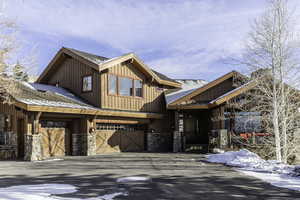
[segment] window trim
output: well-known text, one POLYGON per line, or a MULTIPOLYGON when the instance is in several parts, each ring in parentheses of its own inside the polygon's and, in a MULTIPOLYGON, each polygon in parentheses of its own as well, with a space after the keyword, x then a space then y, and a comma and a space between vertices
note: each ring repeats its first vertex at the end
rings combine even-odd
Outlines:
POLYGON ((108 96, 116 96, 126 98, 130 98, 143 99, 144 97, 144 81, 142 79, 136 78, 130 76, 120 75, 113 73, 108 73, 107 76, 107 92, 108 96), (131 96, 125 96, 120 94, 120 82, 119 77, 128 78, 132 80, 133 91, 133 95, 131 96), (117 85, 116 86, 116 94, 110 94, 109 89, 110 75, 112 75, 116 76, 117 85), (135 85, 135 80, 137 80, 141 81, 142 87, 142 96, 136 96, 135 85))
POLYGON ((118 92, 119 88, 118 86, 119 84, 118 76, 116 74, 110 73, 107 75, 107 94, 111 96, 118 96, 119 90, 118 92), (114 94, 110 93, 110 78, 111 76, 115 76, 116 78, 116 92, 114 94))
POLYGON ((81 92, 84 93, 92 92, 93 90, 93 74, 90 74, 82 76, 81 83, 82 87, 81 88, 81 92), (84 78, 86 78, 87 77, 91 77, 91 89, 89 90, 84 90, 84 83, 83 85, 84 78))

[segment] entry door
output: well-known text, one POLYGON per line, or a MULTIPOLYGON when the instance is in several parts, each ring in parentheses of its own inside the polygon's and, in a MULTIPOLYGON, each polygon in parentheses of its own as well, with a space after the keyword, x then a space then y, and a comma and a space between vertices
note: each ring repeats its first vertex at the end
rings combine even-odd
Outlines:
POLYGON ((24 130, 24 119, 18 119, 17 122, 17 133, 18 149, 18 158, 22 159, 23 157, 24 159, 24 138, 25 140, 24 135, 25 137, 24 130))

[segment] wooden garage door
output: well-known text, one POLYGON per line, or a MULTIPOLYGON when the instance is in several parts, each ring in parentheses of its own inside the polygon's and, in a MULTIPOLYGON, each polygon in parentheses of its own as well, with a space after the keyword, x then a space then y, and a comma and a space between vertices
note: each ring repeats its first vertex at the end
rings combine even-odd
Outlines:
POLYGON ((42 136, 42 155, 44 158, 51 157, 61 157, 69 154, 70 150, 70 133, 68 129, 66 128, 42 128, 40 129, 42 136))
POLYGON ((131 130, 133 129, 129 130, 97 130, 96 135, 96 140, 97 154, 115 152, 140 152, 144 151, 144 131, 136 130, 131 130))

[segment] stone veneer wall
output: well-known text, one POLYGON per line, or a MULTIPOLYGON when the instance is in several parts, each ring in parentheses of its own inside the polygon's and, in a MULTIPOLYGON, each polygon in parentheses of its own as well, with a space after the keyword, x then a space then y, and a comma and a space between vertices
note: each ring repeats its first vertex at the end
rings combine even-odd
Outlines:
POLYGON ((173 134, 173 151, 174 153, 181 152, 182 152, 182 136, 180 131, 174 131, 173 134))
POLYGON ((72 134, 72 155, 75 156, 79 156, 88 155, 86 156, 92 155, 96 155, 96 137, 95 133, 89 133, 87 134, 72 134))
POLYGON ((87 136, 86 153, 87 156, 96 155, 96 133, 94 132, 90 133, 88 133, 87 136))
POLYGON ((23 159, 30 161, 42 160, 41 143, 41 136, 40 134, 37 134, 33 135, 26 135, 25 142, 25 158, 23 159))
POLYGON ((147 133, 147 151, 152 152, 164 152, 170 150, 170 146, 172 142, 171 140, 170 134, 157 133, 156 131, 155 133, 149 132, 151 133, 147 133))

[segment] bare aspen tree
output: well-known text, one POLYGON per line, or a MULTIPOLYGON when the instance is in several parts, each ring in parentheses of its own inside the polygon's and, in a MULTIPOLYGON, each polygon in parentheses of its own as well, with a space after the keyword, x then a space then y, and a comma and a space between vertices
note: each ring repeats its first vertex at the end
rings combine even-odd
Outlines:
POLYGON ((21 55, 19 54, 22 49, 21 41, 18 37, 18 30, 16 25, 14 21, 8 18, 4 14, 3 9, 5 9, 5 0, 0 0, 1 5, 0 8, 0 100, 6 102, 10 103, 12 99, 10 98, 12 93, 17 93, 16 80, 23 81, 28 79, 28 75, 29 69, 36 69, 35 61, 35 57, 33 55, 21 55))
POLYGON ((243 62, 252 72, 251 81, 255 83, 255 87, 242 98, 239 102, 239 107, 243 110, 249 112, 260 114, 261 127, 268 136, 262 138, 262 144, 268 147, 266 154, 274 154, 277 160, 281 162, 287 163, 291 156, 298 152, 297 147, 300 143, 299 136, 300 125, 299 122, 299 109, 300 93, 298 89, 300 79, 299 74, 300 70, 298 61, 300 54, 300 47, 296 33, 294 29, 295 25, 291 13, 288 9, 286 0, 271 0, 268 9, 261 17, 256 20, 252 26, 252 30, 249 35, 246 46, 246 51, 243 62))

